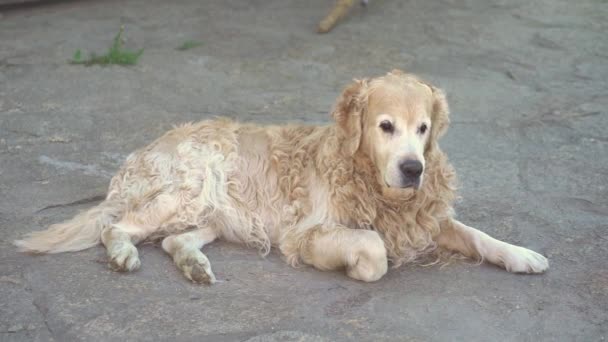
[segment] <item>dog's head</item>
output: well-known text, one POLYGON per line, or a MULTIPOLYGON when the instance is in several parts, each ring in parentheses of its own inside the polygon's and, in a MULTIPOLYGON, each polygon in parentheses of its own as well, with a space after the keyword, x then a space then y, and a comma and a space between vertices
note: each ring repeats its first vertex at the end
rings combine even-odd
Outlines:
POLYGON ((426 158, 436 146, 437 139, 446 131, 449 122, 447 102, 442 91, 422 81, 415 76, 395 70, 384 76, 367 80, 357 80, 345 89, 338 101, 333 114, 342 143, 342 152, 352 157, 359 153, 366 154, 378 168, 379 182, 390 188, 419 188, 423 181, 426 158))

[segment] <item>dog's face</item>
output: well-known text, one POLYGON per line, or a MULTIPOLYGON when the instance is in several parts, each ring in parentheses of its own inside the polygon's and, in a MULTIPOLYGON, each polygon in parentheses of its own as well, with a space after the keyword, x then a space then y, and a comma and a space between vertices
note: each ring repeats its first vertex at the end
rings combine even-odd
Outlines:
POLYGON ((385 77, 373 80, 369 83, 366 113, 363 117, 363 128, 361 146, 373 160, 378 169, 382 180, 387 187, 402 188, 413 187, 417 189, 422 183, 425 163, 424 152, 432 126, 431 114, 433 105, 433 93, 430 87, 412 78, 408 78, 391 74, 385 77))
POLYGON ((442 92, 412 76, 398 71, 393 71, 385 76, 369 80, 358 81, 345 90, 334 115, 345 138, 344 145, 353 154, 358 151, 367 154, 378 169, 379 181, 385 186, 391 188, 419 188, 423 182, 427 151, 434 147, 436 140, 445 130, 448 124, 447 105, 442 92), (338 113, 342 108, 342 114, 338 113))

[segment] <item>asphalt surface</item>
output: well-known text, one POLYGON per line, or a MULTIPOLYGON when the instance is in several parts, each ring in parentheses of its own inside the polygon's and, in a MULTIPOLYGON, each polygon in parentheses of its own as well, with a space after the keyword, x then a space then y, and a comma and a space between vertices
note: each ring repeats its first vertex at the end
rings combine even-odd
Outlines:
POLYGON ((213 341, 602 341, 608 337, 608 26, 608 3, 604 0, 515 0, 371 1, 366 9, 357 8, 327 36, 314 33, 317 23, 333 4, 330 0, 184 1, 56 1, 36 6, 0 8, 0 341, 126 341, 130 340, 213 341), (457 204, 459 219, 496 237, 540 251, 550 259, 551 269, 541 276, 512 275, 492 266, 456 263, 443 268, 410 265, 390 270, 386 277, 372 285, 354 281, 339 272, 320 272, 307 267, 292 270, 275 252, 264 259, 251 250, 221 242, 204 247, 220 283, 210 287, 191 285, 156 244, 141 246, 142 269, 132 274, 118 274, 107 269, 103 247, 72 254, 33 256, 18 254, 10 242, 24 234, 67 218, 96 203, 105 192, 110 178, 129 152, 144 145, 175 124, 222 115, 259 123, 327 123, 329 110, 340 91, 352 78, 378 75, 398 67, 427 78, 447 91, 453 122, 442 143, 459 175, 461 200, 457 204), (126 47, 145 50, 136 67, 88 67, 66 63, 76 50, 102 53, 122 25, 125 29, 126 47), (175 49, 188 39, 203 42, 202 46, 182 52, 175 49))

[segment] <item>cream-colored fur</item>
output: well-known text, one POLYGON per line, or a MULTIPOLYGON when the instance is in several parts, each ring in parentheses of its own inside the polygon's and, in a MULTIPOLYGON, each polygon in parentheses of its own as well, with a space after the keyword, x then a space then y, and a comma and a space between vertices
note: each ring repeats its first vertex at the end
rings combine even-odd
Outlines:
POLYGON ((146 239, 164 237, 162 245, 188 279, 198 283, 211 283, 215 281, 210 262, 200 249, 217 238, 240 243, 257 248, 265 254, 275 245, 291 265, 306 263, 322 270, 344 269, 350 277, 364 281, 376 281, 386 273, 389 261, 397 266, 437 250, 447 250, 500 265, 513 272, 538 273, 549 268, 546 258, 529 250, 502 242, 453 219, 454 173, 437 141, 448 127, 448 108, 442 91, 413 76, 396 70, 384 76, 368 80, 357 80, 342 93, 332 114, 336 124, 325 126, 259 126, 226 120, 204 121, 175 128, 148 146, 133 153, 111 182, 106 201, 64 223, 53 225, 48 230, 34 233, 15 243, 23 252, 50 253, 81 250, 102 242, 107 248, 110 264, 116 270, 131 271, 141 266, 135 244, 146 239), (424 170, 415 186, 404 181, 404 173, 400 165, 405 160, 417 160, 424 170))

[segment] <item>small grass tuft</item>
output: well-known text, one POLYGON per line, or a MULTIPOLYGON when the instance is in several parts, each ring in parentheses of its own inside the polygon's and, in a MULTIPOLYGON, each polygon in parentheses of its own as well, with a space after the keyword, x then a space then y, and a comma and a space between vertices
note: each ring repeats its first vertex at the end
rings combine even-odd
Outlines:
POLYGON ((201 42, 190 40, 188 40, 178 47, 177 46, 176 50, 183 51, 195 48, 203 45, 203 43, 201 42))
POLYGON ((95 64, 104 66, 109 65, 135 65, 143 52, 143 48, 136 51, 134 51, 123 49, 122 37, 124 30, 122 26, 119 32, 115 37, 112 45, 105 55, 98 56, 92 53, 89 59, 83 60, 81 51, 79 48, 74 54, 72 60, 68 61, 72 64, 75 64, 88 66, 95 65, 95 64))
POLYGON ((74 62, 80 62, 81 60, 81 51, 79 48, 74 54, 72 60, 74 62))

